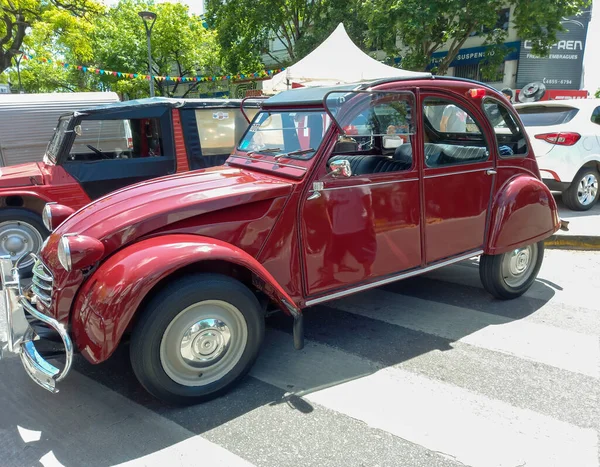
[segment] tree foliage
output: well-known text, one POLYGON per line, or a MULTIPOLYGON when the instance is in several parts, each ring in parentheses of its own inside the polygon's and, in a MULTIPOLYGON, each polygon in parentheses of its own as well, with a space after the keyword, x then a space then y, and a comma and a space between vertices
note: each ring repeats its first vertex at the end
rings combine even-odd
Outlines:
MULTIPOLYGON (((215 32, 205 29, 199 16, 189 15, 188 6, 178 3, 162 3, 155 5, 139 0, 122 0, 98 21, 91 38, 95 51, 95 64, 100 68, 127 72, 148 74, 148 62, 146 34, 143 22, 138 15, 139 11, 148 10, 157 13, 157 19, 151 32, 152 68, 152 76, 176 76, 187 77, 205 74, 216 74, 220 68, 219 50, 215 38, 215 32)), ((147 95, 149 86, 147 81, 139 80, 120 80, 116 86, 118 90, 133 96, 147 95)), ((155 86, 158 95, 173 96, 181 85, 186 87, 184 94, 192 91, 198 84, 190 85, 159 80, 155 79, 155 86)), ((104 77, 105 82, 115 82, 114 77, 104 77)))
POLYGON ((207 9, 206 18, 209 26, 217 31, 217 39, 223 53, 224 64, 227 70, 245 72, 254 71, 261 66, 261 55, 266 54, 277 63, 283 66, 302 58, 311 51, 331 33, 342 20, 351 37, 361 45, 364 41, 364 24, 359 21, 364 9, 361 0, 229 0, 225 2, 218 0, 207 0, 206 5, 207 9), (285 50, 285 57, 276 56, 269 51, 268 44, 271 40, 281 43, 285 50))
POLYGON ((512 11, 511 20, 521 40, 532 40, 534 54, 546 55, 556 39, 556 34, 562 30, 560 22, 562 18, 577 13, 582 7, 587 5, 588 0, 429 0, 425 2, 418 0, 375 0, 364 3, 369 5, 367 15, 370 35, 375 35, 380 39, 386 52, 391 55, 402 55, 402 67, 415 70, 423 70, 430 64, 432 55, 444 45, 448 46, 449 52, 437 66, 437 73, 444 74, 460 49, 473 32, 478 32, 484 35, 486 44, 499 45, 506 39, 507 31, 497 27, 498 13, 502 8, 511 7, 512 11))
POLYGON ((103 8, 93 0, 0 0, 0 73, 13 66, 15 57, 19 57, 23 49, 32 48, 43 39, 46 46, 50 45, 57 50, 68 50, 81 59, 89 59, 92 55, 92 49, 87 37, 93 27, 92 21, 103 8))

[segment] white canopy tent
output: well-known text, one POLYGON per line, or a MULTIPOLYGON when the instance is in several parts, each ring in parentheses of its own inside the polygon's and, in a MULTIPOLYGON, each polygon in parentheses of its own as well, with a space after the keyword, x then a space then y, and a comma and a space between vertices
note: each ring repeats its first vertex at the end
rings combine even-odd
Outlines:
POLYGON ((360 50, 349 37, 342 23, 340 23, 333 33, 318 47, 307 56, 285 70, 275 75, 269 80, 263 81, 263 92, 269 94, 280 92, 291 88, 293 84, 310 87, 317 86, 353 83, 388 78, 431 78, 431 73, 408 71, 386 65, 372 58, 360 50))

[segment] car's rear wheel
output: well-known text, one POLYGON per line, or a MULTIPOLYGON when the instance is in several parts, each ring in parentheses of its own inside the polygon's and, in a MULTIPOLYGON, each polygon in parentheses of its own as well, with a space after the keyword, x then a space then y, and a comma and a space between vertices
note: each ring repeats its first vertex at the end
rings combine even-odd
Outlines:
POLYGON ((599 186, 600 176, 597 170, 592 167, 583 167, 577 174, 568 188, 563 193, 563 201, 568 208, 575 211, 585 211, 591 209, 596 203, 600 195, 599 186))
POLYGON ((543 241, 499 255, 482 255, 480 259, 479 270, 482 283, 485 289, 496 298, 503 299, 514 299, 524 294, 531 286, 535 280, 542 264, 544 251, 543 241))
POLYGON ((34 264, 34 260, 31 256, 25 257, 31 253, 38 254, 45 238, 50 234, 44 226, 41 217, 37 214, 26 209, 10 208, 3 208, 0 212, 0 255, 5 256, 10 256, 13 262, 23 258, 19 263, 19 272, 22 278, 30 276, 34 264))
POLYGON ((264 336, 264 317, 258 300, 250 290, 238 281, 226 276, 211 274, 196 274, 178 280, 168 285, 151 300, 142 312, 132 334, 130 356, 134 373, 143 386, 157 398, 174 403, 192 403, 204 401, 222 394, 234 386, 251 368, 256 358, 264 336))

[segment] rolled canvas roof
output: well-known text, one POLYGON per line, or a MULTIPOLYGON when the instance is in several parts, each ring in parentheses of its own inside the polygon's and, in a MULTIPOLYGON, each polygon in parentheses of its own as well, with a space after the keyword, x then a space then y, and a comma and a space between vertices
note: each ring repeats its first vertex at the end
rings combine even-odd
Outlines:
POLYGON ((299 84, 305 86, 314 86, 355 83, 386 78, 431 78, 431 73, 408 71, 386 65, 372 58, 359 49, 349 37, 342 23, 340 23, 333 33, 318 47, 307 56, 278 74, 274 75, 272 79, 263 82, 263 91, 269 93, 284 91, 288 89, 287 82, 299 84))

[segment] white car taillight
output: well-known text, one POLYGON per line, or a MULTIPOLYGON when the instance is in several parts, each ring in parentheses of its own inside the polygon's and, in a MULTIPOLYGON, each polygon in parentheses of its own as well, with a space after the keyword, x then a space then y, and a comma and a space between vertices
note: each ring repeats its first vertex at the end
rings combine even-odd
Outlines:
POLYGON ((566 146, 571 146, 578 142, 582 135, 574 132, 562 132, 558 133, 554 132, 555 133, 548 133, 535 135, 535 138, 538 139, 543 140, 551 144, 566 146))

